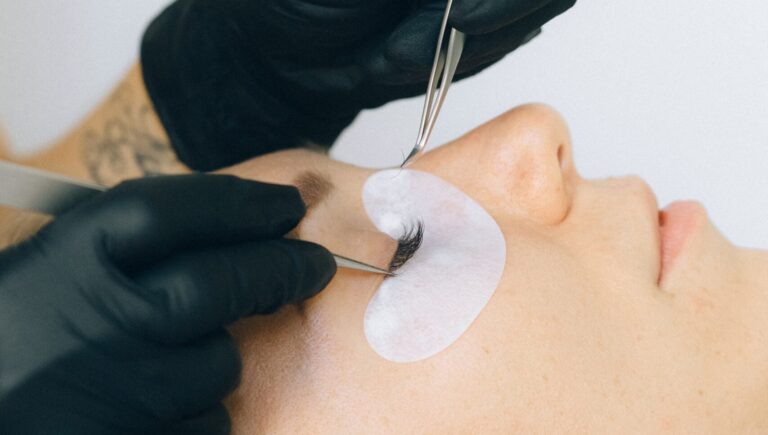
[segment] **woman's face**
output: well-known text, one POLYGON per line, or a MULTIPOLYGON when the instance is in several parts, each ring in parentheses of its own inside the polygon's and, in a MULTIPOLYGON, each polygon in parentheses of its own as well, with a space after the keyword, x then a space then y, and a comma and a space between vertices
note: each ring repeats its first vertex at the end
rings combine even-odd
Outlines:
MULTIPOLYGON (((273 316, 244 320, 232 328, 245 361, 242 384, 228 402, 236 433, 367 432, 373 429, 394 433, 428 432, 537 433, 723 432, 768 430, 768 299, 764 296, 768 275, 765 255, 731 246, 715 229, 700 206, 685 203, 672 208, 660 232, 660 215, 653 192, 636 176, 590 181, 581 178, 573 165, 573 150, 567 127, 559 115, 545 106, 527 105, 515 109, 417 160, 409 169, 428 172, 456 186, 483 207, 499 225, 507 244, 504 273, 489 303, 462 337, 437 355, 415 363, 401 364, 382 359, 367 343, 363 326, 365 309, 384 277, 342 268, 324 292, 301 306, 287 308, 273 316)), ((346 165, 309 151, 293 150, 260 157, 225 171, 245 178, 299 186, 311 208, 295 235, 321 244, 336 253, 386 268, 398 244, 376 229, 366 213, 362 198, 363 183, 375 171, 346 165), (328 183, 318 183, 317 175, 327 178, 328 183)))

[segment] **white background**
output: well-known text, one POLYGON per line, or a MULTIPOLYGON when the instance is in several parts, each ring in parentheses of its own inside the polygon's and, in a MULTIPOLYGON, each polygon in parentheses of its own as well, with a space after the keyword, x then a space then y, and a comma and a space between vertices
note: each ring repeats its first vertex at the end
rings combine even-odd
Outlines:
MULTIPOLYGON (((635 173, 644 177, 654 188, 662 205, 676 199, 700 199, 708 208, 714 221, 728 237, 740 245, 768 248, 768 2, 761 0, 579 0, 575 8, 545 27, 542 35, 495 67, 452 89, 432 143, 444 143, 515 105, 531 101, 547 102, 560 110, 569 121, 574 138, 577 167, 585 177, 599 177, 635 173)), ((0 0, 0 120, 17 152, 36 150, 66 131, 106 94, 136 57, 139 38, 146 23, 167 0, 0 0)), ((422 101, 410 99, 363 115, 344 135, 333 153, 337 158, 369 166, 394 165, 413 143, 422 101)))

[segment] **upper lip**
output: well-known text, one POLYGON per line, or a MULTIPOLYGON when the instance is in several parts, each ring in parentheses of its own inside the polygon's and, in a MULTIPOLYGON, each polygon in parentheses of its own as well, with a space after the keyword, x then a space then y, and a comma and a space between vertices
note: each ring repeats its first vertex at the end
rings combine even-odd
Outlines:
POLYGON ((650 218, 653 230, 652 233, 652 238, 654 246, 654 251, 656 255, 656 260, 658 267, 657 284, 661 279, 661 274, 662 270, 661 265, 661 260, 662 256, 661 249, 662 243, 661 239, 660 220, 660 212, 657 198, 651 187, 644 183, 648 190, 650 199, 649 202, 651 206, 650 213, 650 218))
POLYGON ((660 211, 657 196, 650 186, 645 181, 638 177, 632 177, 637 180, 637 184, 641 191, 648 210, 647 216, 649 228, 652 228, 652 232, 651 239, 654 246, 654 250, 658 269, 657 281, 660 281, 661 277, 661 234, 659 222, 659 217, 660 211))

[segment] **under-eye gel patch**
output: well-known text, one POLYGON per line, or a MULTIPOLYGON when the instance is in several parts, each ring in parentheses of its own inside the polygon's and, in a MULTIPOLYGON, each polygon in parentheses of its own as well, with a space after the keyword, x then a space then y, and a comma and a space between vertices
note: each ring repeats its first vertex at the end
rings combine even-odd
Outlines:
POLYGON ((370 218, 377 228, 397 240, 416 222, 423 221, 423 240, 420 248, 410 260, 397 270, 397 276, 386 278, 367 306, 364 323, 365 335, 371 347, 383 358, 402 363, 418 361, 432 356, 447 348, 467 330, 491 298, 501 278, 506 258, 506 248, 503 234, 494 219, 474 200, 452 185, 434 175, 414 170, 392 169, 378 172, 369 177, 363 188, 363 203, 370 218))

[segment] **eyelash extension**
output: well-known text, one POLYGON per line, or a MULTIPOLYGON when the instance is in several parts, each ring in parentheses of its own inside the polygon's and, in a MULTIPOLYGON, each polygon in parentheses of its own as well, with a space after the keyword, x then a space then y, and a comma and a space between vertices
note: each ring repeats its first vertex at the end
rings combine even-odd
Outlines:
POLYGON ((405 230, 403 236, 399 238, 397 249, 389 266, 389 271, 394 272, 404 265, 409 260, 413 257, 420 247, 423 241, 424 227, 423 221, 419 221, 405 230))

